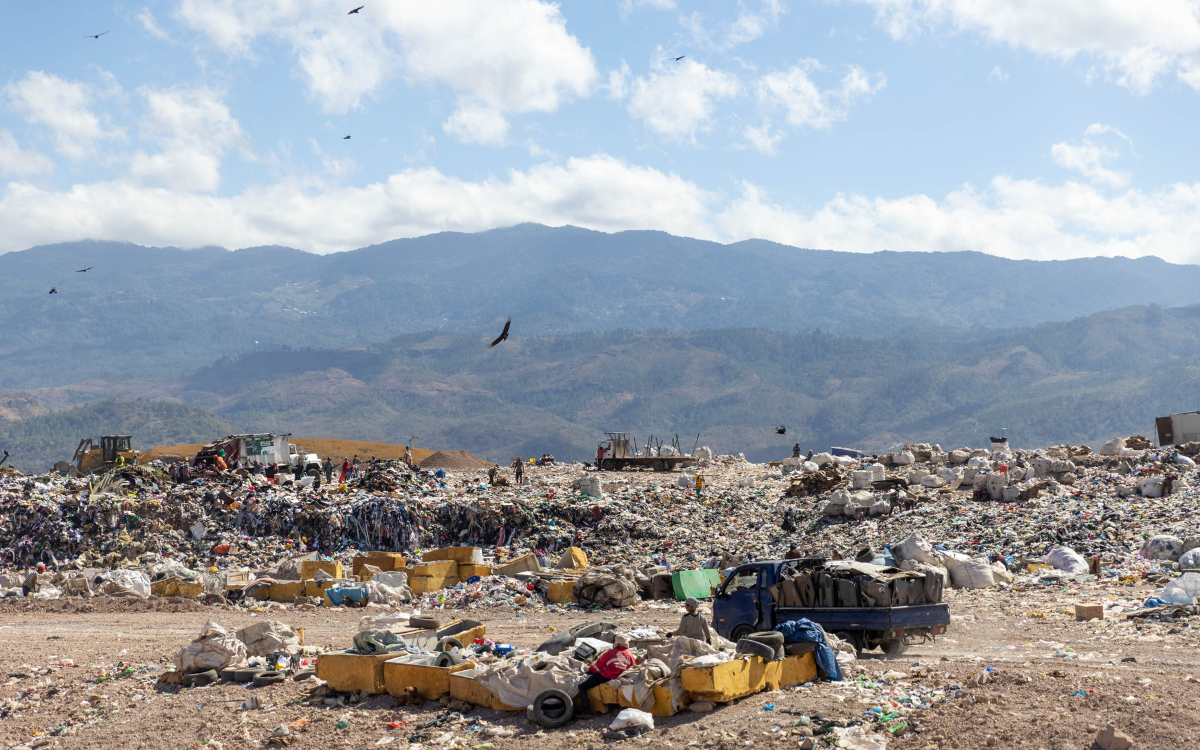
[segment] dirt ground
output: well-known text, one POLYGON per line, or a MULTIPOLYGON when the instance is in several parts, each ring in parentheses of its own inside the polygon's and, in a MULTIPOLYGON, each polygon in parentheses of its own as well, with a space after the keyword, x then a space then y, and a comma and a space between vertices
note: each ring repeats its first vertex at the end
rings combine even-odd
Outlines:
MULTIPOLYGON (((873 682, 891 669, 905 674, 882 684, 826 682, 751 696, 703 715, 687 712, 659 720, 649 736, 623 742, 660 747, 742 748, 798 746, 804 739, 799 715, 855 721, 890 697, 879 689, 943 691, 930 709, 909 715, 911 735, 889 739, 887 746, 899 750, 969 750, 992 747, 1055 750, 1087 750, 1101 727, 1110 722, 1133 738, 1136 747, 1200 748, 1196 646, 1200 629, 1188 623, 1123 623, 1117 618, 1086 623, 1055 611, 1063 602, 1145 597, 1152 586, 1053 585, 1022 591, 956 592, 950 606, 954 622, 944 639, 915 646, 899 659, 886 661, 881 653, 862 655, 859 671, 873 682), (990 665, 992 679, 982 686, 972 681, 990 665)), ((183 601, 97 599, 0 602, 0 679, 5 680, 0 723, 0 748, 40 741, 63 748, 263 748, 273 728, 294 723, 292 748, 408 747, 418 724, 438 715, 436 702, 419 709, 398 706, 385 694, 343 708, 308 705, 311 681, 256 688, 227 683, 187 690, 156 683, 179 648, 193 638, 207 618, 234 630, 266 616, 306 628, 306 643, 347 647, 358 619, 373 610, 303 611, 287 608, 260 613, 183 601), (240 707, 251 694, 263 697, 265 709, 245 711, 240 707), (37 701, 11 701, 32 694, 37 701)), ((636 609, 593 613, 533 612, 491 607, 459 613, 486 621, 491 639, 534 648, 557 626, 604 618, 623 628, 641 625, 676 626, 680 612, 661 603, 644 603, 636 609)), ((593 749, 613 742, 601 736, 613 715, 581 719, 560 730, 545 731, 527 722, 523 714, 474 709, 466 718, 515 730, 513 737, 491 737, 457 728, 463 747, 593 749)), ((427 740, 415 746, 433 748, 441 746, 427 740)))

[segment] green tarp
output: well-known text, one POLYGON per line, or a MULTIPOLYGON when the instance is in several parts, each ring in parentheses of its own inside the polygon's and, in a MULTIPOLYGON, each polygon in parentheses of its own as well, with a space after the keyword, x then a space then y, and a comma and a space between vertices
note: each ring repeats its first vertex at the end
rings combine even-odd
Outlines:
POLYGON ((690 570, 673 573, 671 577, 672 584, 677 600, 681 601, 690 597, 701 598, 710 598, 712 594, 712 588, 719 586, 721 582, 720 571, 713 569, 703 569, 699 570, 690 570))

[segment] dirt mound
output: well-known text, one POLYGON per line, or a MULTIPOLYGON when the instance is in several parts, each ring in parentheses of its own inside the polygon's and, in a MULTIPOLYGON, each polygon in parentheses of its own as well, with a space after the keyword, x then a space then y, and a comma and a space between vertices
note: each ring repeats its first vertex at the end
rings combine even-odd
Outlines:
POLYGON ((10 466, 0 466, 0 477, 9 478, 15 478, 25 476, 21 472, 10 466))
POLYGON ((420 467, 426 469, 434 469, 438 468, 454 470, 488 469, 492 464, 476 457, 466 450, 452 450, 450 451, 437 451, 418 463, 420 467))

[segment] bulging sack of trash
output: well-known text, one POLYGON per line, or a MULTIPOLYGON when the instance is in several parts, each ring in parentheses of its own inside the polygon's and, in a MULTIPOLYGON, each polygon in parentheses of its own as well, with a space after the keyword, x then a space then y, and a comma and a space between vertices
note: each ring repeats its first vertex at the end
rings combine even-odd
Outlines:
POLYGON ((873 475, 871 471, 867 470, 858 470, 853 472, 852 477, 852 487, 855 489, 865 489, 870 487, 873 480, 873 475))
POLYGON ((870 514, 874 516, 877 515, 884 515, 890 512, 891 508, 891 503, 885 500, 881 500, 874 503, 870 507, 870 514))
POLYGON ((946 485, 946 481, 941 476, 935 475, 926 475, 920 479, 920 484, 925 487, 930 488, 938 488, 946 485))
POLYGON ((1115 438, 1106 442, 1100 449, 1099 454, 1106 456, 1116 456, 1121 455, 1121 451, 1125 448, 1125 440, 1122 438, 1115 438))
POLYGON ((851 501, 852 499, 850 492, 844 489, 839 489, 830 494, 830 502, 836 505, 845 505, 851 501))
POLYGON ((383 584, 374 579, 364 584, 368 592, 368 598, 371 603, 387 605, 397 605, 413 600, 415 596, 410 588, 406 585, 394 587, 383 584))
POLYGON ((1166 535, 1156 535, 1147 540, 1138 551, 1139 556, 1149 560, 1157 560, 1178 561, 1184 549, 1184 542, 1177 537, 1166 535))
POLYGON ((1165 601, 1174 604, 1193 604, 1200 595, 1200 573, 1186 573, 1179 578, 1169 583, 1156 595, 1165 601))
POLYGON ((185 672, 198 669, 216 669, 244 664, 246 657, 245 644, 234 635, 215 622, 209 621, 204 624, 198 637, 191 643, 180 649, 175 658, 175 664, 178 670, 185 672))
POLYGON ((1138 488, 1140 494, 1145 497, 1152 498, 1157 498, 1162 497, 1163 491, 1163 478, 1155 476, 1144 479, 1139 483, 1138 488))
POLYGON ((951 450, 947 455, 947 462, 950 464, 962 464, 967 462, 970 457, 970 452, 962 449, 951 450))
POLYGON ((597 476, 587 475, 579 478, 580 494, 592 497, 603 497, 602 485, 601 481, 597 476))
POLYGON ((804 461, 801 466, 801 470, 805 473, 813 473, 819 471, 820 467, 816 463, 812 461, 804 461))
POLYGON ((1181 569, 1189 569, 1200 568, 1200 548, 1195 548, 1185 552, 1179 557, 1178 562, 1181 569))
POLYGON ((982 589, 992 587, 995 583, 995 578, 989 561, 983 558, 970 558, 965 561, 959 562, 957 566, 950 568, 951 581, 956 588, 970 589, 982 589))
POLYGON ((753 477, 743 477, 738 480, 738 486, 744 488, 755 488, 755 481, 753 477))
POLYGON ((302 644, 300 634, 290 626, 280 621, 271 620, 252 624, 235 632, 236 638, 245 645, 245 655, 250 656, 265 656, 281 653, 296 653, 302 644))
POLYGON ((828 516, 836 516, 843 515, 846 505, 830 502, 823 508, 823 513, 828 516))
POLYGON ((654 727, 653 715, 647 712, 632 708, 626 708, 619 712, 613 722, 610 724, 609 729, 614 730, 621 730, 639 727, 644 727, 648 730, 652 730, 654 727))
POLYGON ((832 463, 834 459, 832 455, 828 453, 818 453, 811 457, 811 461, 819 466, 822 466, 829 463, 832 463))
POLYGON ((113 584, 115 589, 107 592, 111 595, 132 595, 142 598, 148 598, 151 593, 151 583, 149 578, 144 572, 122 569, 104 574, 104 578, 113 584))
POLYGON ((883 734, 867 733, 860 724, 845 729, 837 741, 837 747, 847 750, 887 750, 887 737, 883 734))
POLYGON ((1196 462, 1192 459, 1186 456, 1182 455, 1176 455, 1174 459, 1173 459, 1175 463, 1185 466, 1190 467, 1196 466, 1196 462))
POLYGON ((702 446, 694 451, 693 458, 697 460, 711 460, 713 457, 713 451, 707 446, 702 446))
POLYGON ((1068 547, 1055 545, 1050 548, 1044 558, 1046 564, 1056 569, 1068 572, 1073 575, 1087 574, 1090 569, 1085 559, 1074 550, 1068 547))
POLYGON ((973 456, 967 460, 967 467, 976 470, 988 468, 990 467, 990 462, 985 458, 981 456, 973 456))
POLYGON ((408 577, 407 573, 399 571, 392 571, 388 572, 375 573, 370 580, 392 588, 408 587, 408 577))
POLYGON ((695 484, 695 478, 694 473, 684 469, 678 476, 676 482, 679 487, 686 488, 692 488, 695 484))
POLYGON ((895 465, 909 465, 915 462, 915 456, 910 451, 898 451, 891 454, 892 463, 895 465))
POLYGON ((1003 565, 999 563, 993 563, 991 566, 993 572, 993 576, 996 582, 1007 583, 1011 583, 1014 579, 1013 574, 1003 565))
POLYGON ((939 565, 939 559, 932 546, 919 532, 913 532, 902 542, 898 545, 893 547, 893 554, 897 554, 901 560, 910 560, 931 565, 939 565))

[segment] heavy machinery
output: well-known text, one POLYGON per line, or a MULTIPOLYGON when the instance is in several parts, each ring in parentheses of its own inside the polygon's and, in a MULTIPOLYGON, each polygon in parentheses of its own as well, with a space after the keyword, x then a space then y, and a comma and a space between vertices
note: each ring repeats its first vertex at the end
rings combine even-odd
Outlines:
POLYGON ((665 451, 661 442, 657 446, 653 445, 653 438, 647 442, 645 456, 631 450, 631 442, 626 432, 605 432, 609 439, 598 443, 596 460, 597 468, 608 471, 618 471, 628 466, 643 468, 651 468, 656 471, 668 471, 676 469, 680 464, 687 464, 693 461, 693 457, 679 454, 673 443, 670 447, 675 450, 665 451))
POLYGON ((132 464, 137 462, 140 452, 131 448, 131 435, 111 435, 100 437, 98 443, 91 438, 82 438, 72 459, 72 463, 81 474, 88 474, 113 468, 120 464, 132 464))

